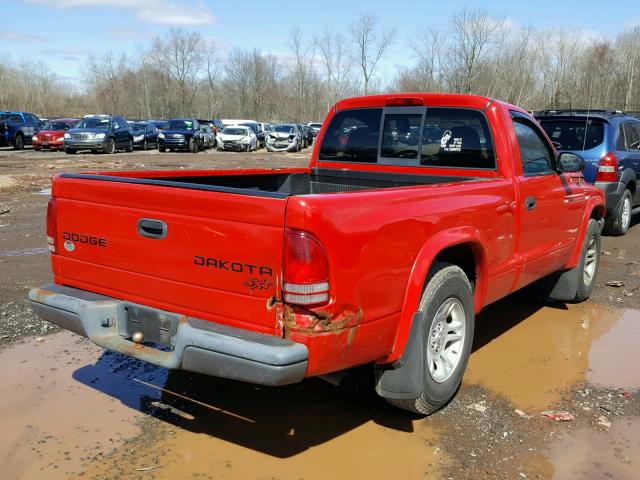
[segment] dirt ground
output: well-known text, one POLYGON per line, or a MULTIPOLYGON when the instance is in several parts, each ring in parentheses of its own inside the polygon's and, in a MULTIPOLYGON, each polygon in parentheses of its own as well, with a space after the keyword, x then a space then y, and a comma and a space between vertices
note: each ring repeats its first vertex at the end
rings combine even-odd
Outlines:
POLYGON ((580 305, 545 304, 523 295, 512 296, 487 308, 477 319, 474 351, 461 390, 448 407, 426 419, 393 409, 372 393, 368 368, 348 374, 339 387, 315 378, 283 388, 268 388, 162 369, 99 349, 86 340, 42 322, 31 313, 26 298, 28 289, 51 279, 45 242, 44 219, 51 175, 61 171, 148 169, 273 167, 306 165, 311 149, 299 154, 235 153, 161 154, 154 152, 108 155, 76 155, 0 149, 0 365, 0 415, 3 420, 0 450, 3 479, 61 478, 122 479, 324 479, 329 478, 484 479, 637 479, 640 468, 640 362, 640 226, 634 226, 625 237, 604 237, 600 270, 592 299, 580 305), (567 411, 571 421, 556 421, 541 415, 546 411, 567 411))

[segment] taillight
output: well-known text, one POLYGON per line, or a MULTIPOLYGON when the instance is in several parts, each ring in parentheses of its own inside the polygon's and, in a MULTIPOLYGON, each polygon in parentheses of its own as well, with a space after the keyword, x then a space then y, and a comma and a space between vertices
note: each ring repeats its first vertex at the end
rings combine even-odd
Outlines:
POLYGON ((614 182, 618 180, 618 162, 617 158, 613 152, 609 152, 604 156, 600 159, 596 176, 596 181, 609 182, 614 182))
POLYGON ((287 230, 285 234, 283 265, 283 280, 284 302, 302 305, 314 305, 326 303, 329 299, 329 269, 327 257, 321 245, 313 236, 306 232, 291 230, 287 230))
POLYGON ((54 198, 50 198, 48 202, 47 211, 47 241, 48 247, 51 253, 56 253, 57 224, 57 212, 56 201, 54 198))

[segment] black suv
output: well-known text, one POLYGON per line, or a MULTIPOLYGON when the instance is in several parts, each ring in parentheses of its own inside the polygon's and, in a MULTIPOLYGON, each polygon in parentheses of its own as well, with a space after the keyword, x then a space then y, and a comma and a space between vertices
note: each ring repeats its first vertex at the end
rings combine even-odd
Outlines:
POLYGON ((640 120, 627 113, 614 110, 545 110, 534 114, 559 152, 571 152, 579 155, 584 159, 585 167, 583 174, 586 181, 601 189, 605 193, 606 211, 604 233, 612 235, 625 235, 631 223, 631 216, 635 209, 640 207, 640 192, 637 187, 637 180, 640 176, 640 120))
POLYGON ((133 132, 130 126, 124 118, 113 116, 102 115, 100 116, 90 116, 83 119, 72 129, 68 130, 64 135, 64 149, 67 154, 74 154, 80 150, 91 150, 93 153, 102 152, 110 154, 115 152, 119 149, 123 149, 128 152, 133 152, 133 132))

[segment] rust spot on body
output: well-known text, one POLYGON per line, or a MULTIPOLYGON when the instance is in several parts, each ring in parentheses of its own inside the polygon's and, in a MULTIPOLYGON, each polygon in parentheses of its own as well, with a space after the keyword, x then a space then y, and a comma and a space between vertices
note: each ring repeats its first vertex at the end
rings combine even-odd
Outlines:
POLYGON ((351 328, 354 332, 349 334, 349 343, 353 338, 356 328, 362 321, 362 310, 348 307, 333 315, 325 311, 316 312, 292 307, 288 305, 283 305, 283 319, 285 328, 289 330, 301 333, 338 333, 346 329, 351 328))

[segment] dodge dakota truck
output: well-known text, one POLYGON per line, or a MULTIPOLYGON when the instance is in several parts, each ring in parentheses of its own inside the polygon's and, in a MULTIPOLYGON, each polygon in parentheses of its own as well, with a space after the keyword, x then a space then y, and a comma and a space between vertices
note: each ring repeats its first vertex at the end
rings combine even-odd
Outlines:
POLYGON ((535 282, 548 297, 569 303, 587 299, 593 288, 600 258, 600 230, 605 212, 602 192, 582 180, 583 159, 573 153, 557 154, 545 133, 525 110, 490 98, 447 94, 388 94, 342 100, 331 109, 319 133, 308 168, 183 171, 140 171, 60 174, 54 177, 47 215, 47 236, 55 282, 30 291, 31 306, 40 317, 92 340, 99 346, 165 367, 267 385, 288 384, 366 364, 376 369, 376 391, 393 405, 427 415, 449 402, 459 386, 471 351, 475 316, 484 306, 535 282))

